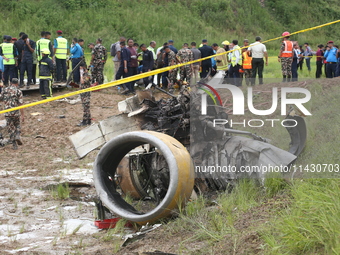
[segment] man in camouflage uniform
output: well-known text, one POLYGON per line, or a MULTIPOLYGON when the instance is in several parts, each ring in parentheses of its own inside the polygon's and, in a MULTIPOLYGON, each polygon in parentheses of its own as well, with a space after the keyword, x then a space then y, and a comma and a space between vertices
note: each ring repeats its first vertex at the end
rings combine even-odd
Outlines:
MULTIPOLYGON (((176 67, 175 69, 169 70, 168 78, 169 78, 170 83, 168 87, 170 93, 173 92, 174 88, 174 85, 177 80, 177 73, 178 71, 176 67)), ((175 53, 170 48, 166 48, 166 51, 164 52, 168 53, 168 60, 169 66, 176 65, 178 61, 179 62, 175 53)))
MULTIPOLYGON (((24 114, 23 109, 20 109, 20 112, 17 110, 5 113, 5 117, 8 128, 8 130, 10 137, 10 141, 13 145, 13 149, 16 150, 18 149, 17 145, 22 145, 22 142, 20 138, 21 129, 20 122, 20 113, 21 115, 22 122, 24 122, 24 114)), ((3 89, 0 95, 0 100, 4 101, 5 109, 8 109, 19 106, 23 104, 23 96, 22 92, 18 88, 18 79, 13 77, 11 84, 3 89)))
POLYGON ((91 66, 92 83, 98 82, 96 83, 101 84, 103 84, 104 78, 103 71, 107 58, 107 51, 105 47, 100 43, 102 43, 102 39, 98 38, 94 47, 92 51, 91 66))
POLYGON ((293 59, 293 42, 289 40, 290 38, 290 34, 289 32, 285 32, 281 35, 284 36, 280 51, 278 58, 278 62, 281 62, 282 73, 283 77, 283 82, 290 82, 292 75, 292 68, 291 70, 293 59))
POLYGON ((292 76, 292 72, 291 68, 293 60, 293 58, 289 57, 282 57, 278 60, 281 62, 281 67, 283 79, 282 81, 285 82, 287 81, 290 82, 292 76))
MULTIPOLYGON (((91 93, 91 92, 86 92, 80 94, 83 110, 83 121, 78 124, 77 126, 84 126, 91 125, 90 101, 91 93)), ((83 61, 80 65, 80 77, 81 87, 79 88, 83 89, 90 88, 91 82, 91 77, 89 74, 87 68, 86 70, 86 65, 83 61)))
MULTIPOLYGON (((193 53, 188 47, 188 43, 184 43, 183 46, 183 48, 178 51, 177 56, 177 57, 181 63, 185 63, 191 61, 193 61, 193 53)), ((180 67, 180 80, 181 84, 185 79, 189 85, 190 84, 190 80, 192 73, 193 68, 193 64, 189 64, 191 65, 188 65, 180 67)))

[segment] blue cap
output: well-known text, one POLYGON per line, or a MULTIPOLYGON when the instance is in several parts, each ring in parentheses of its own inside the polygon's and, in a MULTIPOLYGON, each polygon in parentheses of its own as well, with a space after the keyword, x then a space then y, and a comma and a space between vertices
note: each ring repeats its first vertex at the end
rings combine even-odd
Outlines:
POLYGON ((171 43, 175 42, 172 40, 167 41, 170 43, 171 43))
POLYGON ((203 39, 202 41, 203 43, 207 42, 207 39, 203 39))

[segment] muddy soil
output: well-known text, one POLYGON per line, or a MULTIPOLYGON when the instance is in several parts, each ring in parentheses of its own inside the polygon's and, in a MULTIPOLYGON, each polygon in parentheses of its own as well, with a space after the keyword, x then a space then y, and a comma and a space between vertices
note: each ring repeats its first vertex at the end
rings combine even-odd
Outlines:
MULTIPOLYGON (((98 251, 107 251, 112 254, 113 242, 101 242, 101 237, 106 232, 100 232, 94 225, 96 211, 93 200, 95 193, 92 176, 92 165, 98 151, 91 152, 87 157, 79 160, 68 137, 82 129, 76 126, 82 118, 82 107, 80 102, 73 105, 64 101, 60 102, 55 101, 45 104, 25 109, 25 121, 22 125, 22 137, 23 145, 15 152, 10 144, 0 148, 0 160, 1 164, 0 175, 0 240, 1 254, 65 254, 69 253, 88 254, 94 254, 98 251), (68 183, 71 192, 69 198, 63 199, 58 196, 56 187, 60 183, 68 183)), ((127 97, 118 94, 116 87, 92 93, 91 104, 91 111, 94 123, 118 113, 117 103, 127 97)), ((40 97, 38 92, 29 92, 24 94, 24 103, 39 101, 40 97)), ((54 95, 66 94, 67 90, 54 91, 54 95)), ((2 130, 3 135, 7 136, 7 130, 2 130)), ((5 119, 2 114, 0 120, 5 119)))
MULTIPOLYGON (((190 234, 186 233, 181 236, 174 236, 171 241, 162 239, 162 227, 149 234, 143 239, 119 251, 121 240, 105 230, 100 232, 94 225, 96 211, 93 199, 95 193, 92 177, 92 165, 98 150, 93 151, 83 159, 78 158, 68 137, 82 129, 76 126, 82 118, 82 107, 80 102, 73 105, 64 101, 56 101, 25 109, 26 120, 22 125, 22 137, 23 145, 15 152, 10 144, 0 148, 0 242, 1 254, 140 254, 157 250, 175 251, 174 245, 190 234), (62 199, 56 193, 56 186, 61 183, 69 183, 71 193, 69 198, 62 199)), ((94 123, 118 113, 117 103, 127 97, 118 94, 116 88, 112 88, 92 93, 91 104, 91 111, 94 123)), ((24 103, 39 101, 40 97, 38 92, 30 92, 25 94, 24 103)), ((249 238, 250 246, 254 244, 258 245, 258 236, 252 234, 249 238)), ((67 90, 54 91, 54 95, 66 94, 67 90)), ((250 223, 239 220, 240 228, 250 223)), ((331 86, 337 83, 335 79, 326 86, 331 86)), ((268 90, 271 86, 264 85, 261 89, 268 90)), ((0 115, 0 120, 4 119, 4 115, 0 115)), ((304 82, 296 85, 305 86, 304 82)))

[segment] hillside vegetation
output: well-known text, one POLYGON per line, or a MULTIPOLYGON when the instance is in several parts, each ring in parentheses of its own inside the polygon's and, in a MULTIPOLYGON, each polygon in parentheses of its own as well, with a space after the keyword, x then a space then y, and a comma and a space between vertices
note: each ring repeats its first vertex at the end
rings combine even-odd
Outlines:
MULTIPOLYGON (((54 32, 59 29, 63 30, 65 37, 69 39, 76 37, 82 38, 88 43, 101 36, 106 48, 120 36, 131 37, 140 43, 147 43, 151 40, 156 40, 159 45, 169 39, 174 39, 176 48, 184 42, 199 41, 205 37, 211 43, 227 40, 248 38, 252 41, 256 35, 260 35, 264 40, 279 36, 285 29, 291 32, 340 19, 340 7, 337 0, 307 0, 301 1, 285 0, 139 0, 1 0, 0 23, 1 33, 16 36, 23 30, 33 39, 39 38, 40 31, 45 30, 54 32)), ((190 202, 175 220, 163 223, 163 229, 150 234, 140 247, 149 247, 166 250, 166 244, 172 247, 166 251, 181 254, 303 254, 340 254, 340 184, 339 179, 296 178, 287 180, 278 178, 268 178, 262 188, 251 180, 242 180, 232 192, 220 194, 212 201, 203 197, 190 202)), ((307 144, 304 151, 299 157, 296 164, 305 166, 309 164, 339 164, 339 143, 336 138, 340 135, 338 124, 340 120, 339 107, 340 88, 337 79, 321 79, 314 82, 309 82, 307 88, 312 92, 312 99, 308 106, 314 115, 306 118, 308 130, 307 144)), ((300 43, 309 42, 315 50, 317 44, 332 40, 340 45, 340 23, 294 36, 300 43)), ((280 78, 279 65, 276 58, 271 58, 265 78, 280 78)), ((106 241, 117 246, 121 241, 120 237, 113 240, 114 236, 111 231, 103 232, 100 241, 106 241)), ((111 80, 113 70, 111 60, 105 72, 106 80, 111 80)), ((273 42, 268 45, 272 56, 278 50, 279 42, 273 42)), ((120 255, 131 251, 136 246, 121 248, 120 255)), ((305 68, 304 73, 300 72, 300 78, 310 76, 305 68)), ((273 133, 269 137, 280 139, 279 133, 273 133)), ((112 254, 116 254, 113 248, 112 254)))
MULTIPOLYGON (((98 37, 104 38, 104 46, 108 46, 121 35, 134 38, 139 43, 147 43, 151 40, 156 40, 159 44, 172 38, 178 47, 184 42, 199 41, 205 37, 211 42, 219 43, 226 40, 250 38, 251 42, 256 35, 260 35, 265 39, 276 37, 286 30, 295 31, 335 20, 340 16, 340 7, 335 0, 307 0, 303 1, 285 0, 250 0, 246 1, 236 0, 142 0, 111 0, 107 1, 101 0, 62 0, 58 1, 52 0, 1 0, 2 9, 0 23, 2 29, 1 33, 17 36, 20 31, 27 32, 32 39, 39 38, 40 31, 45 30, 54 32, 58 29, 63 30, 66 38, 81 37, 88 42, 93 41, 98 37)), ((315 45, 319 43, 323 43, 330 39, 335 40, 339 39, 340 25, 337 24, 299 35, 292 38, 302 42, 308 41, 315 45)), ((272 42, 269 47, 276 48, 278 42, 272 42)))

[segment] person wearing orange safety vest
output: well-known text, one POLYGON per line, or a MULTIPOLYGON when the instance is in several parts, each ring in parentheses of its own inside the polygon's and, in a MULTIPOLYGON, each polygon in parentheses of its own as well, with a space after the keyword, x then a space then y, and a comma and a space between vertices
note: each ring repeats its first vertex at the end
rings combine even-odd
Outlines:
POLYGON ((291 70, 293 59, 293 42, 289 40, 290 38, 290 34, 289 32, 285 32, 281 35, 284 36, 283 41, 278 58, 278 61, 281 62, 282 73, 283 77, 283 82, 290 82, 292 75, 292 70, 291 70))
POLYGON ((244 73, 246 84, 247 86, 251 85, 252 71, 252 57, 248 55, 247 49, 245 48, 243 48, 242 51, 242 68, 244 73))

